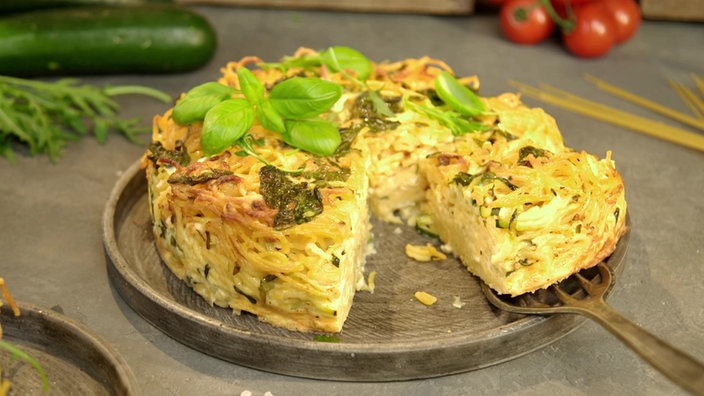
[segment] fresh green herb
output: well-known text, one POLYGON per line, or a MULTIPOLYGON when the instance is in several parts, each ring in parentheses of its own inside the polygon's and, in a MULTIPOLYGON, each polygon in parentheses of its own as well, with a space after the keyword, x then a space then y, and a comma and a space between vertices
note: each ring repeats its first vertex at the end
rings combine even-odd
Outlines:
POLYGON ((366 82, 370 77, 373 71, 373 62, 357 50, 343 46, 334 46, 320 52, 316 55, 307 55, 297 58, 286 58, 282 62, 265 64, 265 67, 275 67, 284 71, 292 67, 301 67, 305 69, 316 67, 326 66, 331 70, 345 75, 348 79, 367 91, 377 113, 390 118, 394 113, 383 99, 380 93, 370 88, 366 82))
POLYGON ((490 129, 490 127, 479 122, 467 119, 457 112, 451 111, 443 111, 436 107, 426 106, 415 103, 408 98, 404 98, 404 102, 405 106, 415 112, 424 114, 429 117, 439 122, 450 130, 454 136, 460 136, 470 132, 481 131, 486 131, 490 129))
POLYGON ((285 142, 293 146, 309 152, 321 155, 333 155, 341 142, 341 137, 337 127, 327 121, 321 119, 301 120, 303 121, 294 120, 286 121, 286 133, 282 134, 285 142))
POLYGON ((246 134, 236 142, 242 150, 235 153, 237 155, 243 157, 248 155, 253 157, 257 159, 267 165, 271 165, 255 151, 254 145, 262 146, 265 142, 261 139, 254 139, 250 134, 246 134))
POLYGON ((176 103, 172 115, 175 122, 182 125, 186 125, 203 120, 207 112, 215 105, 231 97, 237 91, 233 88, 216 82, 209 82, 192 88, 187 94, 176 103))
POLYGON ((481 115, 485 112, 485 108, 479 96, 462 84, 449 72, 443 71, 435 78, 435 86, 437 94, 443 101, 453 109, 462 115, 468 117, 475 117, 481 115))
POLYGON ((462 84, 449 72, 443 71, 435 78, 435 94, 429 93, 431 100, 439 98, 443 104, 426 106, 415 103, 408 97, 403 98, 406 107, 418 113, 422 113, 449 128, 454 136, 460 136, 470 132, 480 131, 484 132, 490 130, 491 127, 471 119, 487 113, 485 107, 479 96, 462 84))
POLYGON ((81 85, 74 79, 64 79, 54 82, 44 82, 0 75, 0 154, 12 163, 16 161, 12 146, 18 143, 28 146, 31 155, 46 155, 54 162, 58 161, 63 149, 69 141, 77 140, 86 135, 92 124, 92 132, 101 144, 106 142, 109 130, 116 130, 132 141, 138 141, 137 135, 150 129, 146 126, 140 126, 138 118, 126 120, 118 117, 119 105, 113 98, 118 95, 133 94, 145 95, 168 103, 172 99, 163 92, 148 87, 138 86, 106 86, 102 88, 87 84, 81 85))
POLYGON ((335 72, 343 72, 350 70, 355 72, 358 79, 364 81, 369 78, 373 70, 373 63, 360 52, 352 48, 341 46, 333 46, 319 53, 321 63, 331 68, 335 72))
POLYGON ((333 123, 316 117, 329 110, 342 94, 342 88, 337 84, 317 78, 306 78, 296 77, 282 81, 273 88, 267 97, 265 87, 249 69, 242 67, 237 70, 240 86, 245 98, 229 98, 237 90, 216 83, 204 84, 191 90, 174 108, 174 120, 178 123, 187 124, 203 120, 203 127, 201 135, 201 146, 205 155, 214 155, 235 144, 239 144, 245 153, 250 154, 255 151, 251 145, 242 141, 257 119, 267 129, 281 133, 285 142, 294 147, 322 156, 332 155, 340 143, 340 134, 333 123), (215 86, 221 85, 224 89, 215 86))
POLYGON ((326 111, 335 104, 342 94, 342 89, 338 84, 320 79, 314 78, 307 78, 296 77, 286 80, 274 86, 269 96, 273 109, 281 116, 288 119, 303 119, 316 117, 326 111))
POLYGON ((341 342, 340 338, 330 335, 324 335, 320 334, 314 336, 314 340, 320 342, 326 342, 337 343, 341 342))
POLYGON ((369 98, 372 102, 376 113, 386 117, 393 117, 394 113, 383 99, 379 91, 371 89, 366 82, 371 74, 373 63, 368 59, 357 51, 347 47, 331 47, 320 54, 324 64, 328 66, 334 71, 338 71, 367 91, 369 98), (357 74, 357 78, 347 73, 348 69, 354 70, 357 74))
POLYGON ((264 64, 264 67, 280 69, 284 72, 291 68, 298 67, 305 69, 315 68, 324 65, 334 72, 342 72, 351 71, 356 74, 356 78, 363 81, 368 79, 372 72, 373 68, 373 63, 357 50, 348 47, 340 46, 333 46, 315 55, 310 54, 299 57, 286 57, 281 62, 269 63, 264 64))
POLYGON ((0 339, 0 349, 4 349, 10 353, 13 359, 18 359, 26 362, 33 366, 40 376, 42 380, 43 389, 46 394, 49 390, 49 382, 45 372, 39 363, 33 358, 28 354, 18 347, 12 344, 7 342, 0 339))
POLYGON ((220 153, 229 147, 247 133, 254 124, 255 118, 255 112, 251 104, 247 100, 239 98, 229 99, 219 103, 210 109, 205 115, 201 137, 201 147, 206 155, 212 155, 220 153))

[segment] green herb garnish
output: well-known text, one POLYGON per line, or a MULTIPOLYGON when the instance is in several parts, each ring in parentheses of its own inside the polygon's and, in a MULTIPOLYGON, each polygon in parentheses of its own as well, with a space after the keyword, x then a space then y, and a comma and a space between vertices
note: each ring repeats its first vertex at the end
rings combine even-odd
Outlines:
POLYGON ((260 191, 267 206, 273 209, 277 209, 277 213, 274 219, 274 228, 283 229, 310 221, 316 216, 323 212, 323 204, 319 189, 315 186, 305 182, 294 182, 289 178, 289 174, 271 165, 262 167, 259 173, 260 179, 260 191))
POLYGON ((342 88, 337 84, 317 78, 294 77, 278 83, 267 96, 265 87, 248 68, 240 67, 237 72, 243 98, 231 98, 236 89, 215 83, 207 83, 193 88, 175 107, 173 113, 174 120, 178 123, 187 124, 203 120, 203 129, 201 135, 201 146, 205 155, 213 155, 221 152, 234 144, 239 144, 242 149, 249 154, 253 151, 251 144, 242 140, 257 119, 267 129, 280 133, 284 141, 294 147, 322 156, 332 155, 340 143, 340 133, 333 123, 317 117, 330 109, 342 94, 342 88), (212 84, 219 85, 224 88, 217 87, 212 84))
POLYGON ((33 358, 21 349, 15 345, 2 340, 0 340, 0 349, 4 349, 10 353, 13 359, 18 359, 30 364, 37 371, 40 376, 42 380, 43 385, 43 389, 45 393, 49 391, 49 382, 45 372, 39 363, 33 358))
POLYGON ((445 106, 439 106, 433 105, 427 106, 415 103, 408 97, 404 97, 404 106, 418 113, 422 113, 427 116, 436 120, 446 127, 450 129, 453 135, 460 136, 470 132, 481 131, 489 131, 490 127, 471 118, 486 114, 485 106, 478 95, 463 85, 449 72, 443 71, 435 78, 435 93, 445 106))
POLYGON ((413 102, 409 99, 405 99, 404 102, 405 106, 415 112, 424 114, 429 117, 439 122, 450 130, 454 136, 460 136, 470 132, 479 131, 485 131, 491 128, 479 122, 466 119, 458 113, 453 111, 443 111, 435 107, 421 105, 413 102))
POLYGON ((110 130, 115 130, 123 134, 132 141, 138 142, 137 135, 149 130, 149 126, 139 126, 139 118, 125 120, 118 116, 119 105, 113 100, 115 96, 129 94, 145 95, 168 103, 172 99, 163 92, 145 86, 106 86, 102 88, 86 84, 81 86, 76 79, 64 79, 54 82, 44 82, 0 75, 0 154, 11 162, 15 162, 13 146, 18 143, 28 146, 31 155, 47 155, 54 163, 58 160, 67 143, 87 135, 90 128, 100 143, 104 143, 110 130))
POLYGON ((504 177, 498 176, 492 172, 487 170, 483 172, 475 174, 471 174, 464 172, 458 172, 453 179, 454 183, 465 187, 470 185, 475 179, 479 179, 479 184, 482 185, 488 182, 498 181, 506 185, 512 191, 519 188, 504 177))
POLYGON ((307 55, 297 58, 285 58, 282 62, 265 64, 268 67, 275 67, 285 71, 292 67, 301 67, 305 69, 324 66, 328 67, 331 71, 341 73, 361 88, 367 91, 374 106, 375 112, 381 115, 389 117, 394 115, 394 113, 378 92, 370 88, 366 82, 370 77, 373 71, 373 62, 357 50, 343 46, 333 46, 315 55, 307 55))
POLYGON ((446 71, 442 71, 435 79, 435 85, 437 96, 453 109, 462 115, 468 117, 475 117, 481 115, 485 112, 485 108, 479 96, 458 81, 453 75, 446 71))
POLYGON ((319 334, 314 336, 314 340, 320 342, 326 342, 337 343, 341 342, 340 338, 336 337, 337 336, 319 334))

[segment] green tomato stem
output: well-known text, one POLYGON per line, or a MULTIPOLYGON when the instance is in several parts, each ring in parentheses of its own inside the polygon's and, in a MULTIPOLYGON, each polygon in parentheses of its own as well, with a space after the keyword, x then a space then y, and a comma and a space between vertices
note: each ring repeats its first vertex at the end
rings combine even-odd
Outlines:
POLYGON ((572 13, 572 8, 568 6, 569 18, 565 19, 560 16, 552 5, 551 0, 538 0, 546 10, 548 14, 555 23, 561 30, 564 34, 568 34, 572 32, 575 28, 576 23, 573 12, 572 13))

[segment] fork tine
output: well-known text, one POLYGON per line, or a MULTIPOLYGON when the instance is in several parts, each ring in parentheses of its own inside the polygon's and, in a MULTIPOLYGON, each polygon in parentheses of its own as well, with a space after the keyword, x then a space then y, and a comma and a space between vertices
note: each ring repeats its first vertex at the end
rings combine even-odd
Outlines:
POLYGON ((522 299, 526 304, 527 307, 542 308, 549 307, 549 305, 542 302, 532 293, 528 293, 528 294, 523 295, 522 299))
POLYGON ((577 301, 577 300, 564 290, 557 284, 553 284, 551 287, 560 301, 561 301, 565 304, 569 304, 574 302, 577 301))
POLYGON ((596 284, 591 281, 578 273, 574 274, 576 278, 579 282, 584 290, 591 296, 598 295, 600 291, 601 284, 596 284))
POLYGON ((612 274, 610 268, 603 262, 602 262, 597 265, 601 276, 601 280, 602 284, 609 286, 611 285, 612 278, 612 274))

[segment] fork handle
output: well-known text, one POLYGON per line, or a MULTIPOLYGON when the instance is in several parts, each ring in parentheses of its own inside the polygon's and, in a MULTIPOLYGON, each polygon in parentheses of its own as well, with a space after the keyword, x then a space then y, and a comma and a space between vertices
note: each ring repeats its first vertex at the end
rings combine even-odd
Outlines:
POLYGON ((704 395, 704 365, 689 355, 664 341, 621 315, 602 300, 601 304, 595 305, 582 312, 596 321, 621 340, 646 361, 674 382, 695 395, 704 395))

